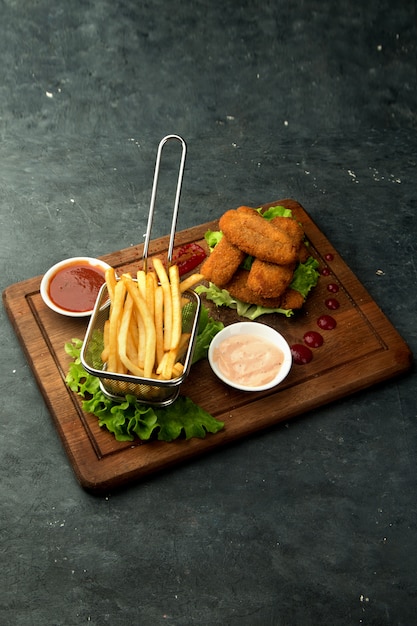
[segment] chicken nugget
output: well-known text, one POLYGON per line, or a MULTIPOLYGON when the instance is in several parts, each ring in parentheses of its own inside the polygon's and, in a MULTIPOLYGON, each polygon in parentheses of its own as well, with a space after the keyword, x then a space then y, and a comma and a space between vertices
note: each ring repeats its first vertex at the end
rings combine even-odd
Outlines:
POLYGON ((254 210, 249 211, 245 210, 228 210, 220 219, 220 228, 229 241, 240 249, 248 254, 265 261, 282 265, 286 265, 295 262, 297 258, 298 250, 289 235, 276 227, 266 220, 254 210))
POLYGON ((246 213, 251 214, 255 211, 257 212, 257 210, 252 207, 251 207, 244 205, 242 206, 241 206, 236 209, 237 211, 246 213))
POLYGON ((247 281, 248 287, 257 294, 269 298, 277 298, 282 295, 290 284, 293 277, 294 269, 294 264, 284 266, 263 261, 259 259, 255 259, 252 264, 247 281))
MULTIPOLYGON (((293 241, 295 246, 300 247, 304 239, 305 234, 302 226, 295 218, 288 216, 278 216, 266 221, 275 226, 287 234, 293 241)), ((242 206, 235 210, 250 215, 254 212, 258 213, 258 211, 248 206, 242 206)))
POLYGON ((231 281, 225 287, 230 294, 235 298, 247 303, 262 306, 268 308, 279 308, 280 306, 281 298, 266 298, 256 293, 249 288, 247 282, 249 271, 241 268, 240 267, 234 275, 231 281))
POLYGON ((203 276, 209 281, 221 288, 225 286, 232 278, 235 272, 244 259, 247 254, 229 242, 224 234, 209 256, 202 265, 200 271, 203 276))
POLYGON ((302 294, 294 289, 288 288, 283 294, 281 299, 281 303, 280 307, 285 310, 294 309, 301 309, 304 303, 304 298, 302 294))
POLYGON ((278 216, 271 219, 270 223, 284 232, 291 238, 298 250, 299 249, 304 239, 304 232, 303 228, 300 223, 291 217, 278 216))

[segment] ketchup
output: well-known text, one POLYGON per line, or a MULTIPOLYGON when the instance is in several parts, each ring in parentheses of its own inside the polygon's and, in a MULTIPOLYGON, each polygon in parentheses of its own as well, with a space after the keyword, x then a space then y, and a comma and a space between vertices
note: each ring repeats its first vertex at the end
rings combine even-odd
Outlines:
POLYGON ((206 253, 201 246, 196 243, 188 243, 174 250, 172 258, 172 263, 178 266, 179 274, 181 276, 195 269, 206 257, 206 253))
MULTIPOLYGON (((316 349, 321 347, 324 342, 322 335, 316 331, 312 330, 308 330, 303 337, 304 344, 295 344, 291 346, 291 351, 293 358, 293 362, 299 365, 308 364, 313 358, 313 354, 311 348, 316 349)), ((336 320, 331 315, 323 314, 318 317, 316 321, 318 327, 323 330, 327 331, 335 329, 337 325, 336 320)), ((324 303, 327 308, 331 310, 337 310, 340 306, 339 302, 335 297, 325 298, 324 303)), ((337 294, 339 291, 339 285, 336 283, 328 283, 327 290, 332 294, 337 294)), ((331 269, 326 264, 321 270, 321 275, 328 278, 332 273, 331 269)), ((334 260, 334 255, 330 252, 324 255, 325 262, 330 262, 334 260)))
POLYGON ((332 316, 328 315, 321 315, 317 320, 317 324, 321 329, 326 330, 333 330, 336 326, 337 325, 336 321, 332 316))
POLYGON ((71 312, 83 312, 93 310, 99 290, 105 281, 105 277, 104 272, 101 268, 92 266, 87 262, 84 263, 77 261, 60 268, 52 277, 49 284, 49 297, 56 306, 71 312))
POLYGON ((321 346, 322 346, 323 342, 324 341, 322 335, 315 331, 310 330, 312 331, 308 331, 304 334, 303 339, 306 345, 313 348, 317 348, 321 346))
POLYGON ((298 365, 308 364, 312 360, 313 356, 312 351, 306 346, 302 344, 295 344, 290 347, 293 360, 298 365))
POLYGON ((329 309, 333 310, 337 310, 338 309, 340 305, 337 299, 333 298, 329 298, 325 300, 325 306, 329 309))

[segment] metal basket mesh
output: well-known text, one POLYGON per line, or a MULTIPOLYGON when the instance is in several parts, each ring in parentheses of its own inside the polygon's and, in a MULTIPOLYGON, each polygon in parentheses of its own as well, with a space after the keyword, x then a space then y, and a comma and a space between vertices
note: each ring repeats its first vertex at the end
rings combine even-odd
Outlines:
POLYGON ((100 379, 100 385, 103 393, 112 399, 122 401, 126 395, 133 395, 142 403, 159 406, 165 406, 173 402, 178 396, 181 384, 188 375, 191 364, 194 345, 198 327, 198 323, 201 304, 199 296, 193 291, 186 291, 182 295, 187 301, 183 308, 182 327, 184 333, 190 333, 190 338, 187 348, 181 360, 184 366, 181 376, 171 380, 159 380, 115 373, 106 371, 101 358, 101 354, 104 347, 104 325, 109 316, 110 305, 108 299, 107 287, 104 283, 98 296, 93 314, 88 327, 81 352, 81 361, 86 371, 100 379))

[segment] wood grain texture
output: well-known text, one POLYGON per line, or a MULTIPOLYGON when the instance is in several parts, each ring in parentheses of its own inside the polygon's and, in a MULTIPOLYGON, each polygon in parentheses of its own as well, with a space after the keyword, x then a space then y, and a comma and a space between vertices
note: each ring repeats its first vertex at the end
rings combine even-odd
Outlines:
MULTIPOLYGON (((120 443, 108 432, 99 428, 97 418, 82 411, 79 398, 66 387, 65 380, 69 359, 64 350, 64 343, 75 337, 83 338, 87 324, 86 320, 61 317, 47 308, 39 293, 41 276, 12 285, 3 292, 4 305, 29 362, 58 431, 77 478, 83 488, 93 492, 107 492, 236 440, 400 374, 408 370, 412 362, 412 355, 407 345, 338 253, 300 205, 293 200, 280 200, 264 206, 282 204, 290 208, 303 225, 314 255, 322 266, 329 265, 331 276, 322 276, 302 311, 290 318, 274 314, 258 318, 259 322, 271 325, 284 335, 289 343, 302 343, 304 332, 317 329, 316 320, 322 314, 330 312, 338 324, 333 331, 320 331, 324 338, 323 346, 313 351, 314 359, 307 365, 294 365, 288 377, 280 387, 265 392, 249 393, 230 389, 214 377, 206 360, 195 364, 181 391, 226 424, 224 430, 207 438, 172 442, 120 443), (326 308, 324 302, 329 295, 327 284, 338 283, 340 308, 332 313, 326 308), (323 259, 330 252, 334 258, 330 263, 323 259)), ((119 271, 131 271, 137 269, 141 262, 142 246, 136 246, 101 257, 119 271)), ((204 234, 208 228, 217 229, 217 222, 211 222, 177 233, 175 246, 197 241, 205 247, 204 234)), ((232 310, 217 309, 210 305, 213 314, 228 324, 239 319, 232 310)), ((150 255, 165 254, 169 238, 163 237, 151 243, 150 255)))

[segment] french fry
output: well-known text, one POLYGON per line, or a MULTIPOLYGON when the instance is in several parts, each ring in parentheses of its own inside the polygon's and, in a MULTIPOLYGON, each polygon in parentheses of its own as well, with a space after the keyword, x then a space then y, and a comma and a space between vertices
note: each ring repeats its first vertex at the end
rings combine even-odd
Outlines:
POLYGON ((164 361, 162 370, 161 374, 161 378, 165 380, 170 380, 172 377, 173 369, 176 362, 177 353, 177 349, 172 349, 165 353, 166 357, 164 361))
MULTIPOLYGON (((138 364, 142 369, 144 366, 146 346, 146 330, 142 315, 138 315, 137 318, 138 338, 137 351, 137 360, 138 364)), ((146 301, 146 274, 144 270, 137 270, 137 288, 142 298, 146 301)))
POLYGON ((131 361, 135 363, 139 366, 141 365, 137 362, 138 350, 138 345, 139 337, 137 317, 136 309, 132 306, 132 312, 129 325, 127 336, 127 355, 131 361))
POLYGON ((125 301, 122 317, 120 325, 118 339, 120 359, 128 371, 129 371, 136 376, 144 376, 144 371, 135 364, 127 355, 127 344, 129 328, 134 304, 132 297, 128 294, 125 301))
POLYGON ((146 299, 146 277, 147 275, 144 270, 138 270, 137 273, 137 286, 143 299, 146 299))
POLYGON ((114 268, 107 268, 105 272, 105 279, 110 300, 111 304, 114 300, 115 294, 115 290, 117 282, 116 276, 114 268))
MULTIPOLYGON (((150 315, 154 322, 156 333, 158 328, 156 324, 155 317, 155 291, 158 285, 155 273, 153 272, 146 272, 145 289, 145 297, 146 305, 148 309, 150 315)), ((157 343, 156 344, 155 351, 155 356, 157 360, 157 353, 158 355, 157 343)), ((142 352, 140 352, 140 356, 143 356, 142 352)), ((161 331, 162 333, 162 326, 161 331)))
POLYGON ((109 335, 110 321, 111 320, 107 319, 104 324, 103 331, 103 350, 101 354, 101 359, 104 364, 108 361, 109 349, 109 335))
POLYGON ((172 376, 173 378, 177 378, 181 376, 183 372, 184 368, 184 366, 182 363, 178 362, 176 362, 172 370, 172 376))
POLYGON ((142 297, 137 287, 131 277, 124 275, 123 274, 122 279, 127 290, 131 296, 138 312, 144 322, 145 332, 145 352, 143 369, 145 378, 150 378, 152 374, 155 362, 156 346, 156 332, 153 318, 150 315, 145 301, 142 297))
POLYGON ((144 320, 141 314, 138 312, 136 317, 137 321, 137 328, 138 336, 137 347, 137 351, 136 358, 139 366, 143 368, 144 366, 146 347, 146 330, 144 320))
POLYGON ((169 276, 171 293, 172 309, 172 325, 170 346, 170 350, 177 350, 180 342, 182 329, 182 309, 181 304, 180 281, 178 266, 172 264, 169 268, 169 276))
POLYGON ((156 276, 154 272, 148 272, 146 275, 146 302, 150 313, 154 318, 155 312, 155 291, 158 286, 156 276))
POLYGON ((153 264, 161 286, 163 291, 164 299, 164 305, 163 309, 164 315, 164 350, 167 351, 171 349, 172 323, 172 303, 171 290, 168 276, 161 260, 155 257, 153 264))
POLYGON ((110 318, 109 335, 109 339, 108 370, 117 373, 123 373, 123 370, 118 352, 118 335, 120 323, 122 318, 124 302, 126 294, 126 288, 123 281, 117 281, 114 293, 114 299, 112 303, 112 309, 110 318))
POLYGON ((178 267, 174 264, 166 270, 160 258, 153 258, 153 271, 138 270, 134 281, 131 274, 125 273, 118 279, 113 268, 106 271, 106 281, 110 302, 109 317, 103 328, 103 348, 101 356, 109 372, 118 373, 128 373, 141 378, 168 380, 181 377, 185 366, 180 362, 186 351, 191 334, 182 332, 183 318, 183 307, 190 301, 182 295, 203 279, 202 274, 193 274, 181 282, 178 267))
POLYGON ((202 274, 198 274, 196 273, 184 279, 185 280, 180 283, 180 290, 183 294, 186 290, 190 289, 198 283, 204 279, 204 277, 202 274))
POLYGON ((166 361, 168 357, 168 352, 163 352, 162 357, 156 369, 156 375, 157 373, 158 377, 162 377, 162 374, 164 370, 166 361))
POLYGON ((156 355, 157 367, 161 362, 164 354, 163 335, 163 291, 161 286, 157 286, 155 290, 155 301, 154 316, 156 335, 156 355))

